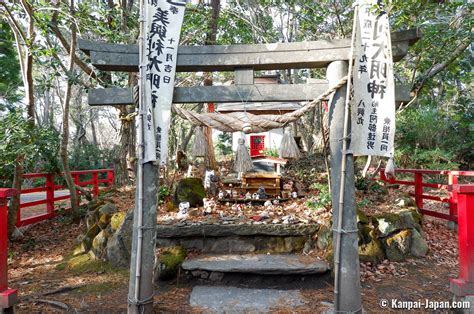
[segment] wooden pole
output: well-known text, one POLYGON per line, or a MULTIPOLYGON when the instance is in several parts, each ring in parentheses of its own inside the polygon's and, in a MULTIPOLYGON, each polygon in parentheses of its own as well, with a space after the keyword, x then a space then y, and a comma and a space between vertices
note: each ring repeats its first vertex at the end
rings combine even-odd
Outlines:
POLYGON ((144 120, 146 104, 145 85, 146 79, 145 74, 146 70, 145 39, 145 0, 140 0, 140 36, 139 40, 140 52, 140 65, 139 86, 140 86, 139 105, 138 146, 139 146, 137 172, 137 183, 133 224, 132 245, 129 288, 128 303, 128 313, 153 313, 153 299, 154 295, 153 278, 153 270, 155 255, 155 239, 157 196, 158 183, 157 185, 158 167, 152 162, 144 162, 144 120))
MULTIPOLYGON (((345 86, 338 89, 334 96, 333 100, 330 104, 329 114, 330 136, 330 142, 331 190, 333 209, 333 228, 337 228, 339 224, 339 210, 343 210, 344 214, 341 220, 343 233, 341 234, 340 269, 338 280, 341 284, 336 293, 335 290, 335 304, 336 312, 361 312, 360 275, 358 249, 358 238, 356 216, 354 174, 353 157, 350 153, 346 157, 346 168, 344 184, 345 186, 343 195, 344 201, 342 208, 339 208, 339 200, 341 180, 341 163, 343 156, 342 138, 344 137, 344 107, 347 88, 345 86)), ((343 77, 347 75, 347 62, 343 61, 335 61, 330 64, 327 69, 327 76, 330 86, 335 84, 343 77)), ((333 230, 333 244, 334 250, 337 246, 336 242, 337 233, 333 230)))

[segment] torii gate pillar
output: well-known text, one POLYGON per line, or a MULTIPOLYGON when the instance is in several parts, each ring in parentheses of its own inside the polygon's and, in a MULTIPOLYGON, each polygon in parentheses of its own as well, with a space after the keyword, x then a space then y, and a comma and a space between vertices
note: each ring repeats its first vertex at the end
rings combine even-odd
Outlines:
MULTIPOLYGON (((335 303, 336 310, 343 312, 355 313, 362 312, 361 297, 359 260, 358 251, 358 238, 356 216, 355 192, 353 158, 352 154, 348 154, 346 164, 347 168, 346 172, 344 196, 344 211, 342 227, 347 233, 341 234, 341 257, 340 272, 339 309, 335 303)), ((337 89, 329 109, 330 145, 330 160, 332 196, 333 218, 333 229, 338 223, 337 221, 339 209, 339 189, 341 178, 342 145, 344 118, 344 111, 346 92, 346 86, 337 89)), ((348 69, 348 63, 345 61, 335 61, 328 64, 326 75, 330 87, 335 85, 342 78, 347 75, 348 69)), ((336 234, 333 230, 333 248, 335 248, 336 242, 336 234)))

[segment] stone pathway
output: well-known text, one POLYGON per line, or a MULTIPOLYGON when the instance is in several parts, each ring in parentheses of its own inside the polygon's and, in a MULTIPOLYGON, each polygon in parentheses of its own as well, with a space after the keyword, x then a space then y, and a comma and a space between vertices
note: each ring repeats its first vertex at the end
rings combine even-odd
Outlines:
POLYGON ((193 288, 190 298, 190 305, 195 310, 201 310, 207 313, 240 313, 244 312, 259 313, 266 313, 272 310, 298 307, 304 305, 303 297, 298 290, 253 289, 248 289, 232 287, 219 287, 197 286, 193 288))
POLYGON ((190 271, 202 271, 226 273, 245 273, 267 275, 305 275, 325 273, 328 269, 328 264, 324 261, 318 260, 313 257, 298 255, 271 255, 260 254, 256 255, 217 255, 201 257, 187 260, 182 264, 182 269, 190 271))

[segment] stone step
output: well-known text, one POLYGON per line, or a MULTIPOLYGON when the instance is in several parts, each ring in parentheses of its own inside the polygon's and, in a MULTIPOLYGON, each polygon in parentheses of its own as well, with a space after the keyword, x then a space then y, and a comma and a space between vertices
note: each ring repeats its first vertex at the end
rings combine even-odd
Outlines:
POLYGON ((193 309, 207 313, 266 313, 286 309, 292 310, 292 308, 304 306, 305 302, 299 290, 254 289, 230 287, 219 287, 197 286, 193 288, 190 297, 190 304, 193 309))
POLYGON ((322 274, 330 268, 326 262, 312 257, 300 255, 288 254, 278 254, 274 255, 259 254, 255 255, 215 255, 192 258, 183 262, 182 269, 193 272, 198 271, 204 271, 214 273, 243 273, 265 275, 303 275, 322 274))

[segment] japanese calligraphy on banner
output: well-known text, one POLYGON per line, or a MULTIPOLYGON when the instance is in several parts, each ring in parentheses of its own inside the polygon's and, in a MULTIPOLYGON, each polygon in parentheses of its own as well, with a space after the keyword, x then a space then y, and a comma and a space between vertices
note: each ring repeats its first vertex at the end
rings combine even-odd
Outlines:
POLYGON ((359 0, 355 53, 355 60, 353 76, 353 87, 354 93, 351 106, 352 124, 350 151, 355 155, 370 155, 390 157, 393 153, 394 147, 395 123, 395 95, 393 73, 393 63, 388 16, 380 5, 381 0, 359 0))
POLYGON ((155 161, 166 162, 168 149, 168 137, 175 76, 178 45, 185 8, 185 2, 168 0, 145 0, 145 60, 146 64, 145 75, 145 91, 146 117, 144 123, 144 162, 155 161))

